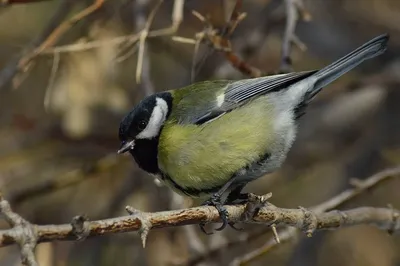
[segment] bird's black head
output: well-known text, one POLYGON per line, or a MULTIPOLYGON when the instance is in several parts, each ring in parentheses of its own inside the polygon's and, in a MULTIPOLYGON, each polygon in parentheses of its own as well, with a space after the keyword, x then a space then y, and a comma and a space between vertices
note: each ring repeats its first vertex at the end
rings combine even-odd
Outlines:
POLYGON ((154 94, 145 98, 128 113, 123 119, 120 124, 119 131, 119 138, 121 142, 121 146, 117 153, 123 153, 135 149, 135 145, 141 140, 149 140, 158 139, 162 126, 169 115, 172 107, 172 95, 168 92, 163 92, 154 94))

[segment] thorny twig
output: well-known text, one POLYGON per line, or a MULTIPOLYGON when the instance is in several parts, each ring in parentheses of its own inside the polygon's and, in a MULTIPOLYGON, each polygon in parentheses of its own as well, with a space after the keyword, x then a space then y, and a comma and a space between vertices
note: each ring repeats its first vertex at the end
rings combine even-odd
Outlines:
MULTIPOLYGON (((150 213, 140 211, 128 206, 127 211, 133 215, 94 221, 86 221, 86 219, 74 219, 71 224, 53 225, 37 225, 29 223, 10 210, 8 202, 2 199, 0 203, 2 212, 13 228, 0 231, 0 247, 16 243, 21 245, 24 256, 30 256, 36 243, 58 240, 70 240, 83 239, 87 237, 99 236, 114 233, 137 231, 141 234, 143 245, 145 245, 147 235, 151 229, 203 223, 207 222, 211 223, 220 222, 219 214, 215 208, 206 206, 170 211, 150 213)), ((270 203, 263 207, 249 220, 243 220, 246 209, 245 205, 233 205, 225 206, 229 214, 229 221, 236 222, 283 225, 291 226, 299 229, 310 236, 317 230, 335 229, 346 226, 351 226, 359 224, 371 224, 389 232, 400 233, 400 212, 392 208, 382 208, 364 207, 343 211, 320 212, 322 208, 317 207, 309 210, 303 208, 293 209, 278 208, 270 203)), ((400 174, 400 167, 388 170, 369 178, 374 181, 367 180, 364 187, 354 188, 352 194, 357 194, 386 179, 400 174)), ((344 201, 348 199, 348 190, 338 196, 344 201)), ((332 206, 326 203, 325 208, 332 206)), ((283 241, 282 234, 279 241, 283 241)))
MULTIPOLYGON (((339 207, 360 194, 384 181, 389 180, 387 178, 399 176, 400 172, 400 167, 396 168, 388 169, 378 173, 364 180, 358 180, 357 186, 346 190, 334 197, 316 206, 310 208, 311 211, 315 213, 323 213, 339 207)), ((262 246, 244 255, 233 260, 232 265, 242 265, 250 262, 269 252, 272 249, 276 247, 278 243, 272 237, 262 246)), ((294 238, 298 235, 298 231, 293 228, 289 227, 278 233, 279 237, 280 243, 286 242, 294 238)), ((344 220, 348 218, 345 212, 339 211, 335 211, 339 215, 341 215, 344 220)), ((393 220, 397 220, 399 215, 393 211, 393 220)), ((388 233, 390 233, 391 229, 387 229, 388 233)), ((390 205, 388 209, 392 208, 390 205)))
MULTIPOLYGON (((316 213, 323 213, 338 208, 345 203, 353 199, 357 196, 385 181, 387 181, 394 177, 398 177, 400 174, 400 166, 395 168, 389 169, 380 172, 359 182, 359 186, 348 189, 328 200, 322 203, 310 208, 310 210, 316 213)), ((264 245, 244 255, 237 258, 233 261, 234 264, 247 262, 255 259, 262 255, 266 254, 268 252, 273 248, 278 246, 278 242, 275 240, 276 236, 275 236, 266 241, 264 245)), ((200 262, 208 259, 220 250, 225 248, 227 246, 219 246, 199 256, 193 258, 189 261, 188 265, 195 265, 200 262)), ((297 236, 299 232, 294 228, 290 227, 278 232, 279 242, 283 243, 297 236)), ((256 233, 247 235, 248 236, 242 238, 244 241, 236 241, 231 243, 227 243, 228 246, 234 246, 243 242, 247 242, 252 239, 257 237, 266 232, 257 231, 256 233)))

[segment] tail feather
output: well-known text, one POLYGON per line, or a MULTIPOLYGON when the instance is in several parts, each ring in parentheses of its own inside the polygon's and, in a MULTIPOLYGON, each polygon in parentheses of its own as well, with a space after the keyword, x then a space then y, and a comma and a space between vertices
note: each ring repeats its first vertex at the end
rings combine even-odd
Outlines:
POLYGON ((345 56, 322 69, 318 71, 315 75, 317 79, 313 89, 310 93, 309 98, 313 98, 322 88, 335 80, 347 72, 351 70, 360 64, 364 61, 375 57, 385 52, 387 48, 387 43, 389 39, 389 34, 383 34, 369 41, 345 56))

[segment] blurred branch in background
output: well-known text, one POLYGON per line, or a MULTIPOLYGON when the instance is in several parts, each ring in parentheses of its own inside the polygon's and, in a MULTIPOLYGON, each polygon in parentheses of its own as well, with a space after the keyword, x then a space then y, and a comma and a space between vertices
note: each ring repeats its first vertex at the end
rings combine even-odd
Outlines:
POLYGON ((61 176, 55 179, 48 180, 41 182, 37 182, 32 186, 28 188, 23 189, 14 193, 10 195, 9 201, 13 203, 17 204, 40 195, 58 190, 64 189, 70 186, 76 185, 91 178, 96 178, 98 173, 105 171, 107 171, 111 168, 118 166, 118 159, 116 154, 110 154, 103 157, 93 163, 86 164, 74 170, 72 170, 61 176))
POLYGON ((0 3, 0 7, 7 6, 15 4, 29 4, 41 2, 48 1, 53 1, 51 0, 1 0, 0 3))
MULTIPOLYGON (((81 216, 75 217, 70 224, 58 225, 35 225, 28 222, 12 211, 8 202, 1 198, 0 205, 0 210, 12 228, 0 231, 0 247, 16 243, 20 245, 24 263, 28 265, 36 265, 32 254, 37 243, 59 240, 81 240, 89 237, 122 232, 139 231, 144 247, 150 229, 192 224, 220 222, 220 218, 216 209, 208 206, 155 213, 142 212, 131 207, 125 207, 131 216, 121 217, 95 221, 89 221, 81 216)), ((298 228, 310 238, 315 231, 365 224, 375 225, 381 229, 386 230, 391 234, 400 232, 400 212, 392 208, 382 208, 364 207, 343 211, 325 211, 341 204, 357 195, 390 178, 399 177, 400 172, 400 168, 389 169, 373 176, 364 181, 357 182, 356 188, 348 190, 328 201, 308 210, 304 208, 292 209, 279 208, 267 202, 270 196, 254 196, 251 202, 245 205, 225 206, 229 214, 229 221, 233 222, 256 223, 261 223, 269 225, 273 228, 275 243, 286 241, 296 234, 285 232, 282 239, 276 231, 275 226, 286 225, 298 228), (253 203, 260 204, 259 209, 250 211, 253 203)), ((243 261, 249 261, 271 249, 270 241, 264 246, 241 259, 237 259, 236 263, 243 261)))
POLYGON ((306 21, 311 21, 311 15, 306 9, 303 0, 285 0, 286 14, 286 22, 284 35, 282 45, 282 57, 280 69, 281 72, 289 72, 293 71, 292 67, 291 52, 291 48, 293 43, 303 51, 307 49, 306 45, 303 43, 301 41, 295 33, 296 25, 299 19, 306 21))
POLYGON ((179 36, 173 36, 173 41, 195 45, 193 61, 192 60, 191 80, 193 81, 196 74, 196 57, 200 44, 204 43, 210 47, 215 51, 218 51, 223 53, 227 61, 231 63, 232 66, 245 75, 252 77, 259 77, 264 74, 258 69, 250 65, 244 61, 232 50, 230 38, 241 21, 246 18, 246 13, 242 13, 240 10, 242 6, 242 0, 236 0, 235 4, 229 20, 223 30, 219 30, 203 15, 196 11, 192 11, 192 14, 202 22, 205 28, 200 32, 196 33, 194 39, 187 38, 179 36))
MULTIPOLYGON (((36 57, 44 50, 55 45, 62 35, 67 31, 75 24, 98 9, 104 4, 104 0, 95 0, 93 4, 78 13, 68 20, 63 21, 71 8, 70 6, 75 2, 72 0, 63 0, 55 14, 42 35, 34 44, 32 48, 22 54, 17 63, 11 62, 0 72, 0 88, 4 87, 16 74, 25 74, 31 66, 30 64, 35 57, 36 57), (50 34, 46 34, 50 29, 53 29, 50 34)), ((14 81, 14 87, 18 87, 20 80, 18 79, 14 81)))

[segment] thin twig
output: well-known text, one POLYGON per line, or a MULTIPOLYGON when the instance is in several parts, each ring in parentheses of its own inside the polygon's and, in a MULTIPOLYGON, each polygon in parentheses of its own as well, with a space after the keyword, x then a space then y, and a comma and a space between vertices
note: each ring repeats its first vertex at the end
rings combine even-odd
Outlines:
POLYGON ((192 11, 192 14, 201 21, 204 25, 203 31, 196 34, 194 39, 187 38, 174 35, 173 40, 179 42, 189 44, 194 44, 194 52, 192 62, 191 75, 192 83, 196 74, 196 59, 200 44, 204 42, 210 44, 215 51, 219 51, 223 53, 232 66, 242 73, 250 77, 259 77, 265 74, 260 70, 252 66, 244 61, 232 50, 229 38, 242 20, 246 17, 246 13, 241 13, 240 10, 242 4, 242 0, 237 0, 235 5, 229 22, 222 32, 218 32, 209 21, 203 15, 196 11, 192 11))
POLYGON ((285 0, 286 16, 286 22, 284 35, 282 43, 282 57, 281 61, 280 72, 284 72, 283 73, 292 71, 291 48, 293 43, 297 45, 300 49, 305 50, 307 47, 300 40, 295 33, 296 26, 299 19, 307 21, 311 19, 310 15, 307 11, 304 6, 303 0, 285 0))
MULTIPOLYGON (((244 255, 240 257, 234 259, 230 264, 231 266, 235 266, 244 265, 265 254, 277 246, 277 241, 273 238, 271 238, 260 248, 255 249, 244 255)), ((279 236, 279 243, 283 243, 288 241, 298 234, 297 228, 289 227, 285 230, 277 233, 279 236)))
MULTIPOLYGON (((17 64, 12 68, 1 71, 4 72, 0 74, 0 88, 9 82, 9 81, 18 71, 23 72, 27 71, 31 62, 35 58, 44 50, 52 46, 59 40, 61 36, 75 24, 98 9, 104 4, 104 0, 95 0, 94 3, 69 19, 64 21, 60 24, 36 47, 30 51, 26 53, 19 59, 17 64)), ((61 10, 65 13, 68 10, 61 10)), ((19 82, 14 82, 14 84, 19 84, 19 82)), ((59 20, 56 17, 55 20, 59 20)), ((67 4, 68 0, 65 1, 67 4)), ((12 66, 15 64, 11 64, 12 66)))
POLYGON ((117 37, 107 40, 99 40, 91 41, 83 43, 76 43, 72 44, 53 47, 46 49, 41 52, 42 55, 57 53, 64 53, 83 52, 92 49, 100 48, 107 45, 119 45, 126 42, 133 43, 137 42, 139 39, 139 34, 132 34, 130 35, 126 35, 117 37))
POLYGON ((0 7, 11 6, 9 5, 24 4, 37 3, 39 2, 52 1, 50 0, 0 0, 0 7))
POLYGON ((54 14, 45 28, 41 34, 34 40, 28 45, 27 52, 23 52, 14 58, 4 67, 2 69, 0 73, 0 89, 4 88, 11 80, 19 70, 19 63, 22 58, 27 55, 31 52, 45 40, 58 26, 68 15, 70 11, 77 2, 68 0, 63 0, 59 5, 54 14))
MULTIPOLYGON (((40 54, 66 53, 79 52, 87 51, 87 50, 99 48, 103 46, 110 45, 119 45, 125 43, 130 43, 131 45, 135 43, 139 40, 140 36, 140 32, 138 33, 117 37, 107 40, 99 40, 91 41, 84 43, 78 43, 60 46, 43 50, 40 54)), ((173 35, 177 30, 182 21, 183 14, 184 0, 175 0, 174 4, 174 8, 172 16, 172 26, 162 29, 156 29, 148 32, 147 39, 152 38, 170 35, 173 35)))
POLYGON ((28 54, 19 61, 18 67, 21 71, 23 69, 35 58, 44 50, 49 47, 51 47, 56 44, 60 37, 74 25, 81 20, 94 12, 102 6, 105 0, 94 0, 94 3, 78 13, 71 18, 61 23, 42 43, 35 49, 29 54, 28 54))
POLYGON ((154 30, 150 32, 149 32, 148 36, 151 37, 156 37, 161 36, 172 35, 176 33, 179 28, 180 24, 182 23, 183 19, 184 4, 185 0, 174 0, 174 3, 173 10, 171 18, 172 22, 171 26, 163 29, 154 30))
POLYGON ((50 102, 54 86, 56 78, 56 76, 59 66, 60 59, 60 55, 59 53, 55 53, 54 55, 52 67, 50 76, 44 99, 44 106, 46 110, 48 110, 50 105, 50 102))
MULTIPOLYGON (((65 21, 58 26, 47 38, 42 44, 35 49, 31 55, 25 58, 25 61, 29 61, 39 54, 45 49, 54 45, 66 31, 68 31, 72 26, 97 10, 104 4, 104 0, 94 0, 94 3, 78 13, 71 18, 66 21, 65 21)), ((22 61, 21 64, 24 64, 24 61, 22 61)))
POLYGON ((142 0, 140 1, 136 1, 136 21, 137 27, 143 27, 139 34, 139 46, 137 63, 136 72, 136 82, 139 83, 141 82, 141 78, 144 58, 145 58, 145 52, 147 55, 147 51, 145 43, 152 24, 156 14, 159 8, 163 2, 163 0, 159 0, 155 7, 153 8, 148 17, 146 21, 143 12, 145 8, 147 1, 142 0))

